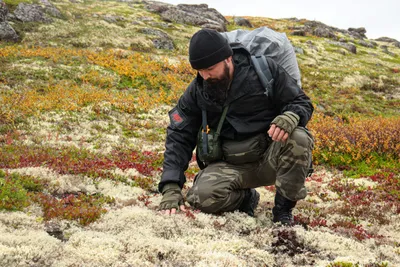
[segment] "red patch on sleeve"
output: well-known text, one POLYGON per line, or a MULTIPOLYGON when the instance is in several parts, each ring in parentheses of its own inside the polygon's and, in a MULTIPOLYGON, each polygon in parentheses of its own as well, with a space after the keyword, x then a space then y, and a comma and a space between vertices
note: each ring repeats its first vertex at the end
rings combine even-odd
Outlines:
POLYGON ((179 113, 177 112, 172 114, 172 119, 175 121, 173 122, 180 123, 183 121, 183 120, 179 113))

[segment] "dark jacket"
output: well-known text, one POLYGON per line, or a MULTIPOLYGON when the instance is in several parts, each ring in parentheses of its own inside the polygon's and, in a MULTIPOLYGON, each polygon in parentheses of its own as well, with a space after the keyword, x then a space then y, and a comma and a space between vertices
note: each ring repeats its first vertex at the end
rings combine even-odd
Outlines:
POLYGON ((313 111, 313 107, 310 100, 304 93, 293 78, 287 74, 283 68, 278 65, 271 59, 267 58, 274 81, 273 86, 273 98, 267 96, 251 63, 250 53, 242 47, 233 47, 234 77, 225 102, 223 106, 211 101, 203 89, 203 79, 198 75, 190 84, 179 100, 177 105, 169 112, 171 122, 167 129, 166 148, 164 155, 163 173, 159 185, 160 192, 166 183, 177 183, 182 187, 186 180, 184 175, 196 144, 197 136, 202 120, 202 109, 207 110, 207 118, 210 128, 216 129, 224 107, 230 104, 221 132, 221 137, 231 139, 243 139, 258 133, 267 132, 273 119, 286 111, 291 111, 300 116, 299 126, 305 126, 310 119, 313 111))

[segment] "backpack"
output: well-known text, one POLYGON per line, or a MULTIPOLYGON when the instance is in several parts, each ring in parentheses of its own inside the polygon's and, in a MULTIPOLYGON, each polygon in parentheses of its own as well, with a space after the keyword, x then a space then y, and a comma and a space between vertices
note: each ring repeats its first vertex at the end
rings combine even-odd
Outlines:
POLYGON ((241 30, 243 29, 220 33, 230 43, 240 43, 250 52, 252 61, 261 83, 266 88, 266 92, 272 97, 272 84, 273 82, 272 75, 269 69, 265 56, 272 58, 276 63, 283 67, 286 72, 297 81, 297 83, 301 88, 301 77, 294 49, 291 44, 285 33, 280 33, 272 30, 266 27, 261 27, 254 30, 241 30))

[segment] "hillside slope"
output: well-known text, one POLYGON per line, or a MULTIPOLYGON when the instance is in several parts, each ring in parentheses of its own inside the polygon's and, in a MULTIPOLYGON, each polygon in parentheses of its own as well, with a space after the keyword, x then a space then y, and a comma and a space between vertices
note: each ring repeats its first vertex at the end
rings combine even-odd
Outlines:
MULTIPOLYGON (((370 40, 364 37, 362 29, 340 30, 316 21, 243 17, 254 27, 265 26, 287 34, 295 49, 302 74, 303 89, 313 100, 316 112, 309 126, 315 137, 314 163, 317 171, 305 181, 310 195, 295 208, 296 226, 290 228, 273 225, 271 211, 273 206, 274 186, 258 188, 261 198, 255 219, 238 212, 216 216, 199 213, 193 210, 174 216, 163 216, 156 211, 161 198, 156 189, 161 174, 166 128, 169 122, 168 111, 175 103, 195 74, 187 61, 188 41, 201 26, 231 30, 250 27, 238 25, 238 18, 230 17, 223 18, 205 6, 172 6, 151 1, 122 0, 117 1, 73 0, 1 0, 0 18, 0 64, 0 266, 327 266, 400 266, 400 260, 400 75, 400 47, 395 40, 370 40), (200 10, 204 16, 197 16, 194 10, 200 10)), ((186 174, 188 181, 183 191, 188 192, 198 168, 193 160, 186 174)))

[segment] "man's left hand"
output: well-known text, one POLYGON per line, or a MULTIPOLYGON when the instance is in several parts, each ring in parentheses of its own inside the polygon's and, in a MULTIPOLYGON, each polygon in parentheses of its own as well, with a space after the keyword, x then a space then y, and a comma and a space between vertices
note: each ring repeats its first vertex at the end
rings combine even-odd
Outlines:
POLYGON ((278 127, 274 124, 273 123, 268 131, 268 134, 271 138, 273 141, 280 142, 285 142, 287 139, 289 135, 286 131, 278 127))
POLYGON ((268 131, 269 136, 271 137, 273 141, 281 142, 285 142, 296 127, 298 125, 300 117, 296 114, 292 112, 288 111, 287 111, 282 114, 278 116, 271 122, 271 126, 269 130, 268 131))

